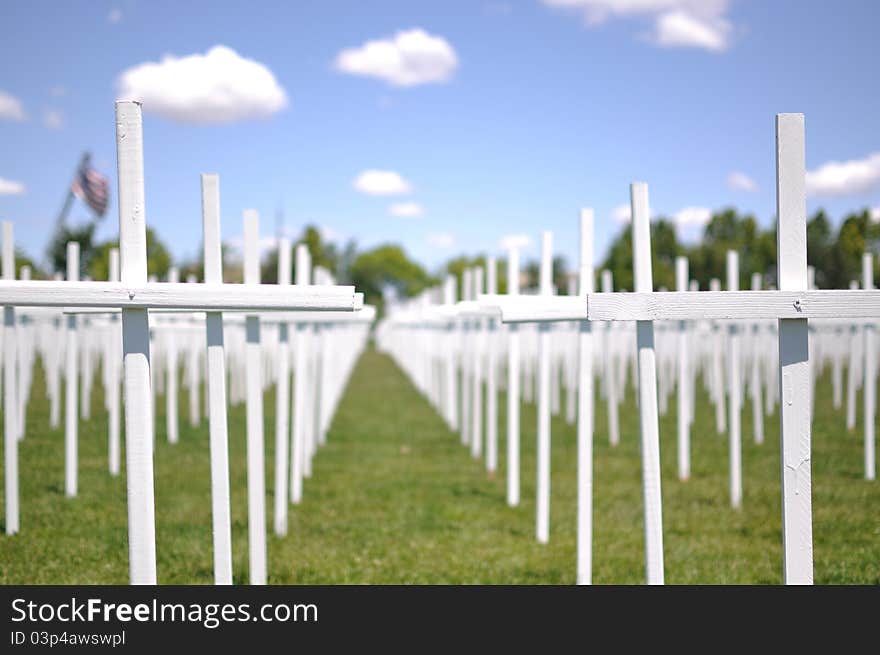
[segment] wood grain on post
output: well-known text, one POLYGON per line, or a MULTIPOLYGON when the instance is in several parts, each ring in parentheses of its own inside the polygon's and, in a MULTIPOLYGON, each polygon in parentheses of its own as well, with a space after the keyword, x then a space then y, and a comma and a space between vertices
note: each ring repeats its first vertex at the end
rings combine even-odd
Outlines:
MULTIPOLYGON (((813 584, 811 489, 811 434, 809 402, 810 370, 808 320, 787 318, 779 320, 778 329, 779 348, 780 423, 783 512, 784 574, 785 584, 813 584)), ((776 118, 777 192, 777 240, 778 286, 780 291, 803 291, 807 289, 806 213, 805 188, 805 139, 804 118, 803 114, 779 114, 776 118)))
MULTIPOLYGON (((228 450, 227 402, 226 385, 226 364, 223 325, 223 315, 219 312, 207 312, 205 325, 207 354, 206 393, 208 397, 213 543, 214 580, 217 585, 232 585, 232 558, 228 450)), ((201 179, 204 259, 204 282, 212 284, 222 284, 222 254, 220 232, 219 177, 215 174, 202 174, 201 179)))
MULTIPOLYGON (((124 308, 122 312, 124 379, 126 456, 130 578, 132 584, 156 584, 155 519, 152 436, 153 432, 152 396, 150 388, 150 341, 147 309, 124 308)), ((141 104, 134 102, 116 102, 116 126, 121 278, 121 283, 137 286, 147 283, 147 263, 142 121, 141 104)))
MULTIPOLYGON (((637 322, 638 386, 645 528, 646 560, 646 578, 648 584, 664 584, 661 482, 660 473, 659 433, 657 399, 656 356, 654 346, 654 333, 653 322, 641 320, 637 322)), ((651 264, 651 248, 650 219, 647 184, 640 182, 631 184, 631 204, 632 212, 635 291, 641 293, 653 293, 653 278, 651 264)))

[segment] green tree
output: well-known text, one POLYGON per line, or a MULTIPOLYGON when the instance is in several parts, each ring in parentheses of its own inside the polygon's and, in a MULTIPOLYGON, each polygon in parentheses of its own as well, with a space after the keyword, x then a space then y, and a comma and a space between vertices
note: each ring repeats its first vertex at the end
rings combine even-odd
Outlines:
MULTIPOLYGON (((684 253, 677 239, 674 226, 669 220, 661 218, 652 223, 651 227, 653 280, 655 289, 662 287, 674 290, 674 262, 677 255, 684 253)), ((632 225, 627 225, 621 231, 611 245, 602 267, 611 271, 613 276, 615 289, 632 291, 634 287, 632 242, 632 225)))
MULTIPOLYGON (((170 252, 152 227, 146 227, 148 275, 156 275, 160 281, 166 280, 169 269, 173 262, 170 252)), ((109 254, 111 249, 118 248, 118 241, 113 239, 96 244, 90 244, 88 262, 85 268, 91 278, 100 281, 109 280, 109 254)), ((181 273, 181 280, 186 279, 181 273)))
POLYGON ((338 252, 335 244, 324 239, 323 238, 319 229, 313 225, 307 225, 304 229, 303 233, 297 241, 297 244, 303 243, 307 246, 311 257, 311 262, 313 267, 320 266, 335 275, 338 263, 338 252))
POLYGON ((95 255, 94 242, 94 235, 98 222, 92 221, 76 226, 72 226, 65 224, 59 225, 52 236, 47 248, 47 256, 51 270, 66 276, 67 270, 67 242, 78 242, 80 247, 79 276, 85 275, 90 269, 91 262, 95 255))
MULTIPOLYGON (((866 252, 871 252, 876 255, 880 246, 880 226, 871 220, 869 209, 847 215, 841 224, 829 258, 831 264, 830 281, 833 288, 848 288, 850 281, 855 280, 861 282, 862 265, 861 261, 862 255, 866 252)), ((878 261, 875 255, 874 260, 874 272, 876 281, 878 270, 878 261)))
MULTIPOLYGON (((552 261, 552 283, 556 288, 558 294, 563 295, 567 294, 568 286, 567 279, 569 271, 567 262, 563 256, 557 254, 552 261)), ((540 261, 536 260, 528 260, 522 268, 523 284, 525 289, 537 290, 540 286, 540 261)))
POLYGON ((384 313, 384 302, 386 293, 398 297, 410 297, 418 293, 435 282, 420 264, 408 258, 404 250, 399 245, 385 244, 364 252, 357 256, 351 266, 351 279, 357 290, 364 293, 366 303, 376 305, 380 313, 384 313))
POLYGON ((16 278, 20 278, 22 266, 28 266, 31 270, 31 279, 35 280, 44 279, 48 277, 44 269, 33 260, 23 249, 16 247, 14 255, 15 259, 15 272, 16 278))
MULTIPOLYGON (((456 291, 458 300, 462 299, 462 283, 464 270, 468 268, 482 267, 484 271, 484 289, 487 289, 487 268, 488 258, 484 253, 473 256, 461 255, 448 260, 440 269, 436 278, 442 282, 446 275, 453 275, 456 279, 456 291)), ((507 293, 507 264, 506 259, 496 259, 496 269, 498 293, 507 293)))
POLYGON ((712 278, 721 280, 722 288, 726 288, 726 258, 728 250, 733 250, 739 253, 739 288, 744 289, 750 288, 751 283, 750 279, 753 272, 759 272, 765 276, 764 285, 775 282, 775 228, 770 230, 762 230, 753 215, 740 215, 734 208, 727 208, 713 214, 704 231, 702 240, 693 246, 684 249, 684 254, 689 258, 691 278, 698 280, 701 289, 707 289, 712 278))
POLYGON ((834 243, 832 239, 832 230, 830 222, 824 210, 820 209, 807 221, 807 263, 815 268, 815 281, 818 288, 831 288, 836 282, 836 277, 832 259, 832 250, 834 243))

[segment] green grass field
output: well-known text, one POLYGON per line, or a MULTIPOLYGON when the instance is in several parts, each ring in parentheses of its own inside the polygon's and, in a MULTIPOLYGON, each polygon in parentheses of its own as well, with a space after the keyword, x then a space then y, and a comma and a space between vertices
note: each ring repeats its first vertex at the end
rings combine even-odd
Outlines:
MULTIPOLYGON (((306 481, 303 504, 291 508, 289 536, 279 540, 270 530, 273 489, 274 396, 267 393, 265 415, 269 582, 282 584, 391 583, 468 583, 571 584, 575 578, 576 449, 574 428, 559 418, 552 423, 551 543, 539 546, 534 540, 535 407, 522 406, 522 505, 511 509, 505 503, 505 398, 499 401, 500 471, 491 479, 386 356, 369 349, 358 364, 328 436, 328 444, 316 455, 313 477, 306 481)), ((692 480, 681 484, 675 477, 675 405, 660 422, 666 583, 781 583, 782 577, 780 474, 777 415, 766 420, 766 444, 754 445, 748 403, 743 415, 743 510, 728 507, 727 438, 716 434, 711 404, 700 397, 692 437, 692 480)), ((107 425, 100 392, 93 399, 93 418, 80 426, 79 498, 67 500, 63 493, 63 430, 50 431, 42 378, 38 374, 29 411, 27 437, 21 445, 21 532, 12 538, 0 534, 0 584, 127 584, 125 477, 111 478, 107 472, 107 425)), ((880 584, 880 483, 863 480, 862 429, 847 434, 842 416, 832 410, 827 376, 818 386, 812 457, 815 582, 880 584)), ((212 566, 207 426, 192 429, 181 419, 179 445, 168 445, 164 429, 164 401, 157 406, 156 491, 158 578, 161 584, 211 584, 212 566)), ((594 488, 594 583, 642 583, 644 579, 643 526, 637 416, 631 390, 621 411, 621 445, 609 447, 603 405, 597 406, 594 488)), ((229 411, 235 583, 248 581, 244 405, 229 411)))

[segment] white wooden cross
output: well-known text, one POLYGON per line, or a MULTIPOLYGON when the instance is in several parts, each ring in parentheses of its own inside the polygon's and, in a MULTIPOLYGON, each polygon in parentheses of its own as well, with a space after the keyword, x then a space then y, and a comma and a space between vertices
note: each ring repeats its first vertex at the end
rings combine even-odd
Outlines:
MULTIPOLYGON (((9 316, 14 306, 121 308, 122 313, 129 560, 131 584, 156 584, 155 510, 153 480, 153 404, 151 378, 148 310, 161 308, 216 312, 224 310, 259 311, 295 310, 312 311, 356 311, 362 306, 362 297, 349 286, 324 286, 284 287, 277 285, 224 285, 216 281, 199 284, 147 283, 146 226, 143 162, 142 116, 140 102, 116 102, 116 131, 118 163, 121 282, 14 281, 8 277, 0 282, 0 296, 9 316)), ((217 320, 207 326, 209 335, 214 334, 214 369, 218 371, 223 349, 218 349, 217 320)), ((213 445, 223 446, 215 433, 212 437, 212 461, 215 457, 213 445)), ((5 348, 14 347, 14 341, 3 340, 5 348)), ((209 382, 209 391, 216 399, 217 391, 209 382)), ((213 211, 210 206, 202 208, 205 215, 213 211)), ((14 440, 5 439, 8 450, 14 440)), ((218 411, 214 423, 223 418, 218 411)), ((17 528, 17 511, 12 525, 17 528)))
POLYGON ((500 307, 503 320, 585 320, 598 321, 637 320, 639 349, 639 405, 642 444, 645 505, 647 579, 649 583, 663 582, 662 525, 661 519, 655 371, 652 321, 659 320, 732 319, 769 319, 778 320, 781 460, 783 511, 784 574, 786 584, 809 584, 813 582, 811 492, 810 370, 808 328, 809 318, 860 318, 880 316, 880 293, 873 290, 808 290, 806 255, 805 150, 804 119, 802 114, 779 114, 776 119, 778 289, 765 291, 653 292, 650 273, 650 242, 646 187, 640 183, 632 186, 633 233, 636 293, 588 294, 579 307, 563 296, 530 303, 486 297, 483 301, 500 307))

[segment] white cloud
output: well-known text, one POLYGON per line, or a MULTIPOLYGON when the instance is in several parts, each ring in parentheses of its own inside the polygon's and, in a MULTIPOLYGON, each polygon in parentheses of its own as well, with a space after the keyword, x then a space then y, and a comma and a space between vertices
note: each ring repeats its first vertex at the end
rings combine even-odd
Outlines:
POLYGON ((612 211, 612 217, 614 221, 620 224, 627 224, 631 222, 631 206, 627 204, 616 206, 612 211))
POLYGON ((813 171, 806 171, 806 190, 809 195, 836 196, 854 194, 868 191, 880 185, 880 152, 869 155, 862 159, 850 160, 841 162, 835 161, 828 162, 813 171))
POLYGON ((20 182, 0 178, 0 195, 20 195, 26 193, 26 188, 24 184, 20 182))
POLYGON ((543 4, 548 6, 581 11, 589 24, 601 24, 611 17, 621 17, 652 16, 677 10, 681 10, 698 15, 723 15, 727 10, 728 0, 542 0, 543 4))
POLYGON ((147 62, 125 70, 117 80, 118 98, 143 102, 145 110, 175 121, 194 124, 227 123, 242 120, 267 117, 285 108, 288 104, 287 96, 269 68, 259 62, 245 58, 226 46, 216 45, 204 54, 194 54, 181 57, 166 54, 159 63, 147 62))
POLYGON ((727 48, 732 27, 726 16, 729 6, 729 0, 541 0, 545 5, 580 12, 589 26, 599 25, 612 18, 637 18, 654 20, 654 32, 647 37, 649 41, 661 47, 696 47, 718 52, 727 48))
POLYGON ((108 14, 107 21, 113 24, 119 23, 122 18, 122 11, 118 8, 113 8, 108 14))
POLYGON ((411 192, 412 188, 411 184, 396 172, 392 171, 371 169, 361 172, 355 179, 353 183, 354 188, 362 193, 379 196, 392 195, 403 195, 411 192))
POLYGON ((1 90, 0 91, 0 119, 18 121, 22 121, 26 119, 26 115, 19 99, 1 90))
POLYGON ((711 219, 712 213, 711 209, 704 207, 685 207, 673 215, 673 222, 680 228, 702 227, 708 223, 711 219))
POLYGON ((449 233, 436 233, 428 235, 427 240, 428 244, 434 247, 441 248, 449 248, 455 245, 455 239, 453 235, 449 233))
POLYGON ((752 192, 757 191, 757 185, 754 180, 744 173, 736 171, 729 173, 727 180, 727 186, 731 189, 752 192))
POLYGON ((876 223, 880 223, 880 206, 869 209, 871 210, 869 215, 871 222, 876 223))
POLYGON ((523 249, 528 247, 532 244, 532 240, 530 236, 526 234, 509 234, 502 237, 499 243, 500 248, 504 250, 519 249, 523 249))
MULTIPOLYGON (((680 231, 692 232, 697 228, 701 228, 711 220, 712 210, 705 207, 693 207, 686 207, 673 214, 671 218, 673 222, 680 231)), ((628 225, 631 221, 631 207, 628 203, 616 207, 612 210, 611 215, 614 221, 622 225, 628 225)), ((652 222, 657 217, 657 214, 652 212, 651 218, 652 222)))
POLYGON ((397 32, 393 38, 368 41, 358 48, 349 48, 341 51, 336 57, 335 68, 339 71, 350 74, 377 78, 396 86, 411 86, 429 83, 444 82, 450 79, 458 64, 458 58, 453 48, 443 37, 433 36, 419 28, 397 32))
POLYGON ((45 111, 44 120, 44 125, 50 129, 57 130, 62 128, 64 124, 64 117, 62 111, 55 109, 45 111))
POLYGON ((413 202, 391 204, 389 212, 392 216, 404 218, 413 218, 422 216, 424 212, 423 208, 420 204, 413 202))
POLYGON ((727 21, 720 19, 710 22, 699 19, 683 11, 674 11, 662 15, 657 19, 655 36, 657 44, 663 47, 695 47, 717 52, 726 49, 731 25, 727 21))
POLYGON ((66 87, 62 85, 55 85, 49 89, 50 95, 54 97, 61 97, 66 95, 67 91, 66 87))

